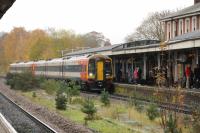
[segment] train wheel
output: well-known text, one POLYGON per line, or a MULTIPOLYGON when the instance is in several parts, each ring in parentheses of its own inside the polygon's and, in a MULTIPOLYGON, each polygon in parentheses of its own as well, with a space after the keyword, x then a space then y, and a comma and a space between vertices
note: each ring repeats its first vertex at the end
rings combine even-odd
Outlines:
POLYGON ((89 87, 88 88, 87 83, 83 82, 80 83, 81 89, 82 90, 87 91, 89 87))

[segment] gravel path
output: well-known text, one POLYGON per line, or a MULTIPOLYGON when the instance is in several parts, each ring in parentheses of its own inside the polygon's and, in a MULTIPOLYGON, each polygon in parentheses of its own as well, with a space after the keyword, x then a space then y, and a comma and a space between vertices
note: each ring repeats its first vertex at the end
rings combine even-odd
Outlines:
POLYGON ((12 100, 26 110, 47 124, 58 132, 61 133, 92 133, 92 131, 87 128, 83 126, 70 121, 71 120, 68 120, 59 115, 55 112, 50 111, 46 108, 31 102, 30 100, 22 96, 16 94, 13 90, 9 89, 9 87, 4 84, 4 80, 2 79, 0 79, 0 92, 1 92, 12 100))

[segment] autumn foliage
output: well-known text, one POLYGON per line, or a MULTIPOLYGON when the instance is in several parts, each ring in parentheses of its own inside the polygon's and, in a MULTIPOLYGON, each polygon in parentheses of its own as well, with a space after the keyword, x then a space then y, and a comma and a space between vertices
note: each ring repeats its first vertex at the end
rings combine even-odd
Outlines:
POLYGON ((76 34, 72 31, 61 30, 57 31, 55 29, 51 29, 45 30, 37 29, 32 31, 28 31, 26 30, 22 27, 18 27, 7 33, 1 33, 0 36, 0 70, 4 72, 9 69, 8 68, 9 64, 14 62, 25 61, 33 60, 48 59, 52 58, 61 57, 61 50, 65 50, 68 49, 70 53, 71 48, 72 49, 76 49, 78 47, 97 47, 99 46, 98 41, 99 37, 105 37, 100 33, 96 32, 92 32, 85 34, 76 34))

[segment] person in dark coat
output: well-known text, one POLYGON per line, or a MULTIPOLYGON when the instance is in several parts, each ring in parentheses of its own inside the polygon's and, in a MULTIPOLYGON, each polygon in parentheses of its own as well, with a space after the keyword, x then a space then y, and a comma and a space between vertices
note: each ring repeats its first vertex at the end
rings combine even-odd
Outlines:
POLYGON ((194 87, 198 89, 200 88, 200 68, 198 63, 197 66, 194 70, 194 85, 195 83, 194 87))

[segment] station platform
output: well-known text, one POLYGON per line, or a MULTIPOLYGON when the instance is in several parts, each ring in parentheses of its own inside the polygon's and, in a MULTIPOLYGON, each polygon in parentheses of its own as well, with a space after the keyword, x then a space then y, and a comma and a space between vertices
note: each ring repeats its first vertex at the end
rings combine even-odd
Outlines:
MULTIPOLYGON (((148 90, 146 91, 150 90, 155 91, 153 90, 164 91, 170 91, 168 90, 172 91, 174 91, 177 90, 173 87, 161 87, 163 88, 156 86, 151 86, 147 85, 135 84, 122 83, 114 82, 115 87, 119 87, 128 89, 133 90, 148 90)), ((187 93, 194 93, 200 95, 200 89, 187 89, 183 88, 179 91, 187 93)))
POLYGON ((12 126, 5 118, 0 112, 0 133, 18 133, 16 131, 12 126))

